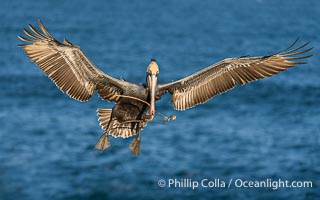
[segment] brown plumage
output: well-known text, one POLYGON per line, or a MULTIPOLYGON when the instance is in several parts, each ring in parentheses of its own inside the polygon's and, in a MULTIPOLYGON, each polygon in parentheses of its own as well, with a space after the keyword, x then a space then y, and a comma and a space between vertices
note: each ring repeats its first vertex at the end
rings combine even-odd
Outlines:
MULTIPOLYGON (((86 101, 90 99, 96 89, 101 98, 117 104, 111 109, 98 109, 98 119, 104 132, 96 144, 96 148, 102 151, 110 146, 109 136, 126 138, 137 135, 130 147, 132 153, 138 155, 140 152, 140 132, 155 115, 155 101, 160 99, 163 94, 169 93, 172 95, 171 100, 176 110, 184 110, 205 102, 214 96, 227 91, 233 88, 238 84, 243 85, 252 81, 271 76, 296 65, 305 63, 298 60, 309 58, 312 55, 303 55, 313 49, 305 47, 310 43, 306 43, 296 48, 297 40, 285 50, 279 53, 267 56, 231 58, 223 60, 189 76, 174 82, 163 84, 158 84, 157 79, 159 71, 156 61, 152 59, 147 70, 146 85, 124 81, 123 79, 116 79, 100 71, 87 57, 78 46, 72 44, 65 39, 62 43, 54 39, 39 20, 40 31, 29 25, 30 31, 23 29, 24 33, 30 38, 19 36, 21 40, 27 43, 21 45, 27 56, 40 67, 43 72, 55 83, 60 90, 76 100, 82 101, 86 101)), ((176 118, 166 117, 166 121, 176 118)))
POLYGON ((184 110, 205 102, 214 96, 225 92, 233 88, 238 84, 243 85, 252 81, 271 76, 285 70, 298 64, 302 64, 306 63, 297 61, 303 59, 310 57, 311 55, 303 56, 299 56, 309 51, 313 48, 301 50, 310 43, 306 43, 296 48, 292 47, 297 43, 298 39, 295 42, 282 52, 268 56, 252 57, 230 58, 224 60, 182 79, 171 83, 163 84, 159 84, 158 89, 158 97, 168 92, 172 94, 171 100, 174 104, 174 108, 178 110, 184 110))

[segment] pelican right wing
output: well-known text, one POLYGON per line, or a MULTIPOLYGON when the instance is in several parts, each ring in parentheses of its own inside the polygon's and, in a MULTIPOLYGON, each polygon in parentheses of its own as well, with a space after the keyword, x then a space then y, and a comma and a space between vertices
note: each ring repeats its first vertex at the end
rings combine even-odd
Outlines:
POLYGON ((86 101, 90 99, 96 89, 97 89, 100 96, 104 99, 117 102, 125 87, 128 83, 124 81, 116 79, 104 73, 94 66, 94 65, 87 57, 78 46, 72 44, 65 39, 62 43, 53 38, 40 21, 38 22, 41 32, 33 27, 32 25, 29 25, 31 32, 23 28, 24 33, 31 38, 27 38, 18 35, 20 40, 29 43, 27 44, 22 44, 23 49, 28 57, 41 68, 41 69, 57 86, 62 91, 74 99, 81 101, 86 101))
POLYGON ((310 43, 306 43, 293 49, 298 40, 298 39, 286 49, 280 53, 267 56, 251 57, 229 58, 208 67, 189 76, 174 82, 165 84, 159 84, 157 96, 158 100, 163 94, 169 93, 172 94, 171 100, 176 110, 184 110, 205 102, 212 98, 214 96, 225 92, 233 88, 238 84, 242 85, 260 79, 271 76, 285 70, 298 64, 304 64, 305 62, 298 61, 309 57, 312 55, 303 55, 311 50, 313 48, 303 49, 310 43))

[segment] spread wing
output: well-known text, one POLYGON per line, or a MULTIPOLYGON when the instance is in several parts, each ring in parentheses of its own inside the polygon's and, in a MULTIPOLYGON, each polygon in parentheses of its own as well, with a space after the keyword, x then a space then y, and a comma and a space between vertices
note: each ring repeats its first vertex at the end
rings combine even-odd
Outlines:
POLYGON ((119 96, 128 85, 129 83, 125 81, 116 79, 104 73, 94 66, 94 65, 87 57, 78 46, 72 44, 65 39, 62 43, 53 38, 43 25, 39 19, 38 24, 41 31, 37 30, 31 25, 29 25, 31 32, 23 28, 24 33, 30 38, 18 36, 20 40, 28 43, 21 45, 27 56, 40 67, 43 72, 64 92, 71 97, 80 101, 85 101, 91 98, 95 90, 98 90, 99 95, 104 99, 111 101, 118 101, 119 96))
POLYGON ((223 60, 191 75, 175 82, 164 84, 159 84, 157 96, 159 99, 163 94, 168 93, 172 94, 171 100, 173 103, 175 109, 180 110, 184 110, 205 102, 214 96, 225 92, 233 88, 238 84, 243 85, 252 81, 271 76, 285 70, 298 64, 306 64, 298 60, 307 58, 313 55, 302 55, 308 52, 313 48, 305 48, 310 43, 307 43, 295 48, 298 39, 286 49, 279 53, 267 56, 231 58, 223 60))

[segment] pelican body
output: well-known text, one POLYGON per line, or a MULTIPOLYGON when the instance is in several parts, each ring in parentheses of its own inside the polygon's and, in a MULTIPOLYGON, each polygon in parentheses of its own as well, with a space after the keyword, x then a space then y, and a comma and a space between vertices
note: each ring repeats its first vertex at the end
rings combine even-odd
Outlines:
POLYGON ((155 101, 157 86, 157 80, 159 69, 155 59, 151 59, 151 62, 147 68, 146 81, 146 85, 135 83, 130 83, 130 86, 126 89, 124 91, 122 95, 119 95, 120 99, 118 100, 116 105, 112 109, 98 109, 98 113, 100 124, 103 128, 105 132, 100 138, 95 147, 101 151, 102 151, 110 146, 109 134, 115 137, 119 137, 126 138, 131 136, 137 134, 137 136, 129 147, 134 155, 140 155, 140 131, 146 125, 148 121, 152 120, 155 114, 155 101), (150 113, 147 114, 148 109, 150 109, 150 113))
MULTIPOLYGON (((140 155, 140 132, 145 127, 148 122, 152 121, 156 113, 155 101, 160 100, 162 95, 170 93, 174 109, 179 110, 185 110, 200 104, 204 103, 216 95, 223 93, 233 88, 237 85, 241 85, 276 74, 298 64, 305 64, 299 60, 309 58, 312 55, 303 55, 313 48, 306 48, 309 42, 295 48, 298 38, 294 43, 284 50, 278 53, 266 56, 229 58, 223 60, 206 68, 179 80, 173 82, 162 84, 158 84, 159 67, 155 59, 151 59, 151 61, 147 68, 145 84, 134 83, 119 79, 114 78, 102 72, 92 63, 78 46, 74 45, 65 39, 62 43, 56 40, 47 30, 39 19, 38 23, 40 31, 29 24, 31 32, 25 29, 22 30, 28 37, 17 36, 26 43, 21 45, 26 54, 57 86, 62 91, 72 98, 81 101, 86 101, 90 99, 96 90, 101 99, 116 103, 112 109, 101 108, 97 110, 98 114, 98 119, 104 132, 95 146, 100 151, 107 149, 110 145, 109 135, 116 137, 127 138, 136 135, 132 143, 129 147, 134 155, 140 155)), ((172 118, 165 117, 167 121, 172 118)))

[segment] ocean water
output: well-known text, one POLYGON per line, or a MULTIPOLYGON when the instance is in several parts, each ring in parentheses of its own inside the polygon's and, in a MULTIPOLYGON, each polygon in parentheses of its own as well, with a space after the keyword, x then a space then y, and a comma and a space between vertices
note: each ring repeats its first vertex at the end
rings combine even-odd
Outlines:
POLYGON ((305 1, 301 0, 285 1, 267 0, 213 1, 179 0, 167 1, 101 1, 62 1, 5 1, 0 5, 1 37, 0 55, 0 200, 24 199, 28 200, 131 199, 320 199, 320 99, 320 35, 320 2, 315 0, 305 1), (264 55, 277 52, 286 47, 300 35, 301 42, 312 41, 314 57, 307 59, 308 64, 295 67, 273 77, 236 88, 224 94, 217 96, 205 104, 182 112, 174 111, 167 95, 156 104, 157 110, 168 115, 177 115, 177 120, 165 125, 150 122, 142 133, 141 156, 133 157, 128 149, 131 139, 111 139, 111 149, 101 153, 93 149, 102 132, 97 121, 96 108, 111 108, 114 104, 103 101, 96 96, 86 103, 78 102, 61 93, 51 81, 28 59, 17 45, 21 43, 17 37, 29 23, 36 25, 38 19, 42 20, 52 35, 61 40, 65 37, 73 43, 79 45, 92 61, 102 70, 112 76, 138 82, 145 82, 145 70, 151 58, 156 58, 160 68, 159 82, 167 82, 181 78, 228 57, 264 55), (312 181, 312 188, 237 188, 233 183, 230 188, 218 187, 204 188, 176 187, 168 185, 169 179, 199 181, 204 179, 226 181, 238 179, 256 181, 268 180, 312 181), (163 188, 158 186, 159 179, 164 179, 167 185, 163 188))

